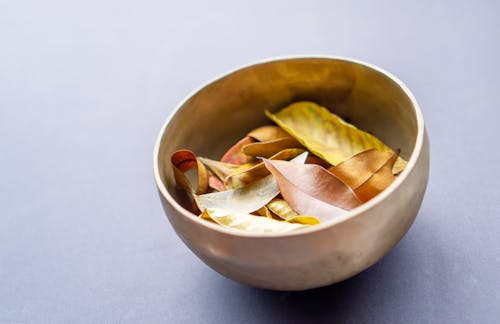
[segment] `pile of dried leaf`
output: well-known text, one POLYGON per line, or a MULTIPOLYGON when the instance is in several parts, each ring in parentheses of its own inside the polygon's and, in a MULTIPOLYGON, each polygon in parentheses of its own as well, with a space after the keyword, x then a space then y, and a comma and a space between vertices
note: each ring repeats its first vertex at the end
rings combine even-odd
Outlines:
POLYGON ((311 102, 297 102, 274 114, 266 111, 266 115, 277 124, 255 129, 229 149, 219 161, 198 157, 191 151, 181 150, 174 153, 171 158, 177 185, 188 193, 192 200, 194 211, 201 213, 200 217, 226 227, 255 233, 266 232, 285 232, 307 227, 334 219, 369 200, 386 188, 405 167, 406 162, 376 137, 353 126, 323 107, 311 102), (192 190, 187 172, 196 170, 197 188, 192 190))

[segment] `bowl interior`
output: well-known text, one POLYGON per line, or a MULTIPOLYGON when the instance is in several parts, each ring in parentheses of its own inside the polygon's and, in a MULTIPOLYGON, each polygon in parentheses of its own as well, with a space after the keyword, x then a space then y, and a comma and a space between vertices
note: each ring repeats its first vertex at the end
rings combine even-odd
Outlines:
POLYGON ((176 192, 170 161, 171 154, 178 149, 188 149, 201 156, 217 159, 233 144, 253 128, 270 123, 264 113, 265 109, 276 111, 293 102, 305 100, 317 102, 363 130, 371 132, 393 149, 400 149, 402 157, 408 160, 416 143, 418 128, 417 113, 409 94, 392 78, 380 71, 367 65, 343 59, 321 58, 296 58, 262 63, 241 69, 211 83, 200 90, 183 103, 168 122, 161 137, 158 152, 158 170, 163 183, 169 192, 179 203, 183 204, 181 196, 176 192))

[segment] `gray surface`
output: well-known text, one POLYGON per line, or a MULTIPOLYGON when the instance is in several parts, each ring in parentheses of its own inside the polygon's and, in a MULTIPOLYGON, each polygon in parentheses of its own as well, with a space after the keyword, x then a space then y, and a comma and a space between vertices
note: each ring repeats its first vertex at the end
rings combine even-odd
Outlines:
POLYGON ((87 322, 256 323, 260 321, 309 323, 330 321, 387 323, 456 322, 493 323, 500 315, 500 235, 499 126, 500 88, 500 6, 493 2, 415 1, 406 4, 396 1, 349 2, 311 1, 306 4, 258 1, 236 5, 232 1, 203 4, 181 1, 174 6, 165 1, 15 1, 0 1, 0 322, 87 322), (258 290, 229 281, 202 264, 175 235, 162 212, 152 177, 152 152, 156 134, 173 107, 186 95, 207 80, 246 63, 272 56, 307 53, 341 54, 372 62, 396 74, 413 90, 422 107, 431 139, 431 179, 421 211, 409 233, 381 262, 356 277, 336 285, 312 291, 291 293, 258 290))

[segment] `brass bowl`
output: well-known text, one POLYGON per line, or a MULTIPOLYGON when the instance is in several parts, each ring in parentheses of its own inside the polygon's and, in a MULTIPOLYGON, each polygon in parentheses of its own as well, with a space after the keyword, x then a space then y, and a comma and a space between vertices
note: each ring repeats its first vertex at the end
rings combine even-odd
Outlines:
POLYGON ((154 174, 163 207, 173 228, 188 247, 206 264, 226 277, 252 286, 277 290, 303 290, 327 285, 349 278, 377 262, 402 238, 413 222, 420 207, 427 184, 429 169, 429 144, 421 111, 414 97, 404 84, 389 73, 373 65, 350 59, 334 57, 302 57, 273 60, 248 66, 230 73, 206 85, 182 102, 168 119, 159 134, 154 153, 154 174), (255 127, 270 123, 264 114, 265 108, 274 111, 300 100, 314 101, 328 108, 362 129, 373 133, 392 148, 401 150, 401 155, 410 162, 393 184, 373 199, 336 220, 287 234, 249 234, 236 232, 201 219, 183 207, 184 203, 176 190, 170 162, 171 153, 179 149, 189 149, 202 156, 217 158, 231 145, 255 127))

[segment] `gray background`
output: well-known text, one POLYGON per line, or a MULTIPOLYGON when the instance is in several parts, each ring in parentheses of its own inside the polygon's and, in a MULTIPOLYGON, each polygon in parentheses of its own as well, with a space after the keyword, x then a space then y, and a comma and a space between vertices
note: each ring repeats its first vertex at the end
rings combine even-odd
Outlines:
POLYGON ((166 1, 0 1, 0 323, 54 322, 207 323, 310 323, 333 322, 372 323, 473 322, 492 323, 500 317, 500 218, 499 180, 500 36, 500 5, 491 1, 327 1, 289 2, 180 1, 172 5, 166 1), (229 70, 267 57, 306 53, 350 56, 379 65, 397 75, 411 88, 421 104, 431 140, 431 176, 426 196, 416 222, 401 242, 379 263, 357 276, 336 285, 311 291, 290 293, 259 290, 227 280, 201 263, 175 235, 162 211, 152 176, 152 150, 157 133, 172 109, 196 87, 229 70))

